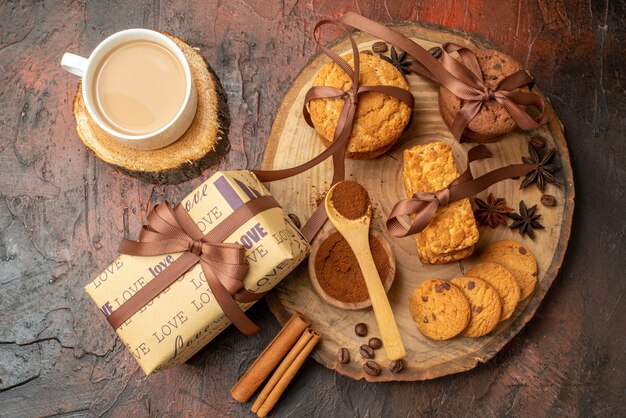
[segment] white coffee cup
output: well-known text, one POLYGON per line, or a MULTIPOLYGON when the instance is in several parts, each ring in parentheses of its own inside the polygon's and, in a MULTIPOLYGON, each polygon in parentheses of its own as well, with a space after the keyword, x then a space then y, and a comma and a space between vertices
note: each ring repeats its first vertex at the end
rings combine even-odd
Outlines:
POLYGON ((61 65, 65 70, 82 78, 82 93, 86 107, 91 118, 101 129, 113 139, 128 147, 141 150, 150 150, 165 147, 180 138, 190 126, 195 116, 197 105, 197 94, 188 62, 180 48, 169 38, 161 33, 146 29, 128 29, 114 34, 108 37, 97 46, 88 58, 69 53, 65 53, 62 58, 61 65), (110 51, 118 46, 133 41, 146 41, 153 42, 165 48, 173 54, 182 66, 186 81, 186 89, 183 102, 178 112, 171 121, 158 130, 142 135, 130 135, 119 131, 103 120, 96 111, 95 99, 92 86, 95 81, 96 72, 100 64, 110 51))

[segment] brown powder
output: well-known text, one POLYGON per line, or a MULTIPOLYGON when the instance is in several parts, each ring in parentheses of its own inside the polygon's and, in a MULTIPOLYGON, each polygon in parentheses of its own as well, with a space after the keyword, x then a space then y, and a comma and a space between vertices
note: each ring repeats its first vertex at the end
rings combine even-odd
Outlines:
MULTIPOLYGON (((321 287, 330 297, 346 303, 358 303, 369 299, 366 284, 356 258, 349 245, 339 232, 335 232, 322 243, 316 255, 314 265, 318 281, 321 287)), ((369 240, 372 255, 379 275, 385 284, 391 268, 389 261, 389 256, 382 244, 377 238, 370 235, 369 240)))
POLYGON ((366 190, 358 183, 354 181, 342 181, 333 188, 331 199, 333 205, 338 212, 344 217, 351 220, 357 219, 363 217, 367 212, 367 210, 370 205, 370 199, 366 190))

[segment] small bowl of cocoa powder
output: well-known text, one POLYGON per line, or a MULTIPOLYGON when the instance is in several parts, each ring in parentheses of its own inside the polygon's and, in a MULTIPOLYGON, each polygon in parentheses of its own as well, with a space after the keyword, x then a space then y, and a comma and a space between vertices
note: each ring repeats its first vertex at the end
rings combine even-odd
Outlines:
MULTIPOLYGON (((321 232, 313 242, 309 259, 308 266, 310 281, 314 289, 321 299, 333 306, 350 310, 364 309, 372 305, 364 279, 355 256, 347 242, 335 229, 321 232)), ((369 240, 371 252, 386 293, 392 285, 395 275, 395 258, 388 242, 380 233, 370 230, 369 240)))

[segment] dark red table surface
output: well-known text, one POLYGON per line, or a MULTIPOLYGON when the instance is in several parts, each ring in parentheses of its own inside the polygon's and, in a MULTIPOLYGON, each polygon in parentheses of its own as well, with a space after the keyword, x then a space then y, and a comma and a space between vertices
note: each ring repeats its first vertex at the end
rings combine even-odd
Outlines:
POLYGON ((317 20, 352 10, 381 21, 414 21, 447 26, 491 40, 530 69, 563 122, 575 172, 576 206, 570 243, 561 272, 534 317, 521 333, 490 361, 468 372, 426 382, 370 384, 342 377, 309 359, 278 405, 274 416, 603 416, 626 416, 626 303, 625 290, 626 140, 625 2, 616 0, 592 2, 579 0, 363 2, 339 0, 321 2, 248 0, 215 2, 126 1, 7 1, 0 6, 0 416, 239 416, 248 414, 250 406, 232 401, 228 390, 278 330, 278 324, 262 301, 249 312, 265 331, 249 339, 230 328, 187 363, 147 378, 83 292, 83 286, 115 256, 120 237, 136 238, 148 207, 164 199, 177 201, 201 182, 201 178, 176 186, 152 186, 124 176, 93 157, 83 146, 74 129, 72 105, 77 79, 61 70, 59 62, 65 50, 86 55, 106 36, 125 28, 144 27, 170 32, 198 47, 219 75, 227 93, 232 120, 229 133, 232 149, 219 166, 205 171, 204 179, 215 170, 259 167, 275 113, 290 82, 317 50, 310 33, 317 20))

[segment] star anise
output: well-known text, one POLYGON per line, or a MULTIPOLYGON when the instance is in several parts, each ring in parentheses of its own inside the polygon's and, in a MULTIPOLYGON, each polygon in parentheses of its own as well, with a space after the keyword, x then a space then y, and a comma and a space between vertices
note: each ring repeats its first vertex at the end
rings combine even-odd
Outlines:
POLYGON ((506 206, 506 200, 503 198, 495 198, 492 192, 488 196, 486 201, 479 198, 473 198, 477 208, 474 212, 475 217, 480 225, 487 225, 494 229, 499 224, 504 224, 505 226, 507 222, 506 215, 514 210, 506 206))
POLYGON ((411 71, 408 67, 413 63, 407 59, 407 52, 403 51, 399 56, 394 46, 391 46, 390 58, 385 55, 380 54, 380 58, 381 58, 388 62, 398 69, 403 75, 407 75, 411 73, 411 71))
POLYGON ((535 236, 534 231, 536 229, 544 229, 544 226, 539 223, 538 220, 542 215, 536 214, 537 205, 532 206, 531 208, 527 208, 523 200, 519 204, 519 214, 515 213, 510 213, 506 215, 514 221, 510 226, 511 229, 519 229, 519 233, 523 235, 525 234, 533 240, 535 236))
POLYGON ((548 150, 543 156, 540 156, 536 148, 529 141, 528 145, 529 157, 522 157, 523 162, 529 164, 538 164, 537 168, 528 173, 525 177, 520 186, 520 190, 535 182, 540 191, 544 191, 546 183, 552 183, 558 186, 558 181, 552 174, 560 168, 560 165, 551 162, 556 153, 555 149, 548 150))

